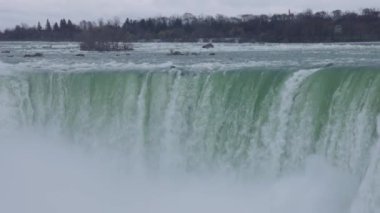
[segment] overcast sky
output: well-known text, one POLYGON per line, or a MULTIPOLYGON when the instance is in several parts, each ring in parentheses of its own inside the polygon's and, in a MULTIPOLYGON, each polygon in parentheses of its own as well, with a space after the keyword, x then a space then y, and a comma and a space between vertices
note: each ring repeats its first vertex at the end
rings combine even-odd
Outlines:
POLYGON ((285 13, 289 10, 296 12, 303 11, 308 8, 312 9, 313 11, 324 10, 330 11, 338 8, 344 10, 358 11, 363 8, 380 8, 380 0, 0 0, 0 29, 4 29, 21 23, 25 23, 31 25, 35 25, 39 20, 44 24, 48 17, 52 22, 64 18, 69 18, 75 22, 85 19, 95 21, 100 18, 111 19, 116 16, 120 17, 122 20, 127 17, 134 18, 141 18, 146 17, 178 15, 188 12, 198 15, 208 15, 223 14, 231 16, 243 14, 260 14, 285 13))

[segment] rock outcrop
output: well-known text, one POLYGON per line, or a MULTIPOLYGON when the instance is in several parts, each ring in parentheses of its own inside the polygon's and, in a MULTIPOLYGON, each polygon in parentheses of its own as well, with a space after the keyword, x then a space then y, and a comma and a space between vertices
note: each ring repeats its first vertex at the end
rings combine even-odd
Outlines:
POLYGON ((210 48, 214 48, 214 45, 212 43, 208 43, 208 44, 202 46, 202 48, 209 49, 210 48))

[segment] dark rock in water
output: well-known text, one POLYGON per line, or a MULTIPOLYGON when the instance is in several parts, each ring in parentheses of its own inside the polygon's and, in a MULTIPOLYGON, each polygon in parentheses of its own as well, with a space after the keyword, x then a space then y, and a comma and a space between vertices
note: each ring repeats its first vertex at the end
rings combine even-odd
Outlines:
POLYGON ((11 52, 8 50, 5 50, 1 51, 1 53, 9 54, 11 52))
POLYGON ((24 57, 41 57, 44 55, 41 53, 37 53, 33 54, 25 54, 24 57))
POLYGON ((208 43, 208 44, 202 46, 202 48, 209 49, 210 48, 214 48, 214 45, 212 43, 208 43))
POLYGON ((77 54, 74 56, 80 57, 84 57, 86 55, 82 54, 77 54))
POLYGON ((170 50, 170 53, 168 55, 178 56, 181 55, 185 55, 185 54, 179 51, 170 50))
POLYGON ((211 56, 217 55, 214 53, 209 53, 210 57, 211 56))
POLYGON ((178 74, 180 74, 180 76, 186 76, 190 74, 190 72, 188 71, 182 71, 178 74))

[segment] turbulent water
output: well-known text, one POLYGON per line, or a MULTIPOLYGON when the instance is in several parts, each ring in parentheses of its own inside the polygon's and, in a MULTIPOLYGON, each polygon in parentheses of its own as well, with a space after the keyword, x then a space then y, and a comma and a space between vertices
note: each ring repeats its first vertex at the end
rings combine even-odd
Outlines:
POLYGON ((0 49, 12 52, 0 54, 0 212, 252 212, 275 213, 380 213, 380 57, 380 45, 376 43, 348 44, 217 44, 215 49, 203 50, 200 44, 135 44, 135 51, 128 53, 86 53, 85 57, 74 57, 79 51, 76 43, 58 43, 15 42, 0 44, 0 49), (170 49, 198 53, 185 56, 167 56, 170 49), (25 53, 43 52, 43 58, 22 58, 25 53))

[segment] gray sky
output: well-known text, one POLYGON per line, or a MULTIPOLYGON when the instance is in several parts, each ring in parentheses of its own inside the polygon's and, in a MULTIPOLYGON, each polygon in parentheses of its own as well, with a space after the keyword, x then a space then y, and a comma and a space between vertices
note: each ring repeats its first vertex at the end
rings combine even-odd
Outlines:
POLYGON ((118 15, 123 21, 125 17, 135 18, 152 17, 162 15, 168 16, 173 15, 180 15, 186 12, 192 13, 195 15, 208 15, 223 14, 227 15, 254 14, 286 13, 289 9, 292 11, 299 12, 309 8, 315 11, 322 10, 326 10, 330 11, 338 8, 344 10, 358 11, 363 8, 380 8, 380 0, 0 0, 0 29, 4 29, 22 23, 34 25, 40 20, 44 26, 47 17, 53 22, 63 18, 69 18, 75 22, 85 19, 95 21, 100 18, 111 19, 118 15))

